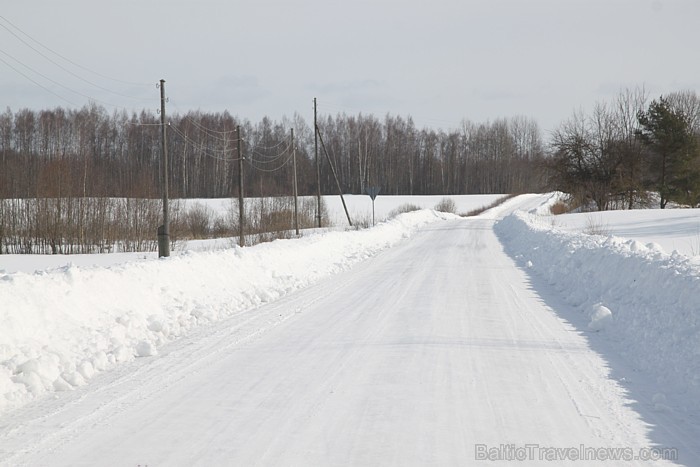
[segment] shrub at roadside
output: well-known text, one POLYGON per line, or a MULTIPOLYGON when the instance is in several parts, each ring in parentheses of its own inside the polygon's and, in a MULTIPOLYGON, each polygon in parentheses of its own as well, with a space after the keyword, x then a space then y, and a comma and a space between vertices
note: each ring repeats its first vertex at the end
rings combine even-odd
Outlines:
POLYGON ((456 204, 454 200, 450 198, 444 198, 435 205, 434 209, 440 212, 456 214, 457 208, 456 204))

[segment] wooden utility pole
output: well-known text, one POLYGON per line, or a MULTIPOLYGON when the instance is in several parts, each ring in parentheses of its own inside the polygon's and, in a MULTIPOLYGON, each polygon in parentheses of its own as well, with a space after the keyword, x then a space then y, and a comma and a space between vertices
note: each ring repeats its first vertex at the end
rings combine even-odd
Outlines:
POLYGON ((243 181, 243 163, 244 159, 242 151, 242 141, 240 125, 237 125, 237 148, 239 167, 239 192, 238 196, 239 202, 239 244, 241 247, 245 246, 244 227, 244 204, 243 181))
POLYGON ((292 153, 293 169, 293 173, 294 207, 294 222, 296 235, 299 236, 300 232, 299 228, 298 213, 298 190, 297 177, 296 154, 296 150, 294 136, 294 128, 290 129, 291 137, 292 153))
POLYGON ((161 183, 163 210, 163 224, 158 229, 158 245, 159 257, 170 257, 169 227, 168 186, 168 163, 167 140, 165 106, 166 99, 165 94, 165 80, 161 79, 160 84, 161 110, 161 147, 162 151, 161 172, 161 183))
POLYGON ((318 153, 317 123, 317 107, 316 98, 314 98, 314 131, 315 141, 314 145, 315 151, 315 159, 317 175, 317 227, 321 228, 322 224, 321 211, 321 190, 320 167, 318 153))

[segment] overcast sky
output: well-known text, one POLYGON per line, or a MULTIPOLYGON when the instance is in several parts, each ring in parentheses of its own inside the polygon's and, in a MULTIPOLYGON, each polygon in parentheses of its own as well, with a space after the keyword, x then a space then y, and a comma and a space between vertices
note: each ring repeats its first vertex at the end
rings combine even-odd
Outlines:
POLYGON ((596 101, 611 101, 623 87, 645 86, 651 97, 687 88, 700 93, 700 0, 256 0, 238 1, 216 0, 7 0, 0 11, 0 107, 23 108, 82 107, 90 97, 107 108, 158 109, 160 95, 154 83, 165 78, 170 113, 190 110, 225 111, 256 122, 266 115, 274 119, 298 113, 311 123, 313 97, 318 98, 319 113, 411 115, 418 127, 456 128, 464 118, 476 122, 520 115, 534 118, 544 130, 552 130, 579 108, 590 109, 596 101), (80 68, 51 53, 39 43, 84 68, 80 68))

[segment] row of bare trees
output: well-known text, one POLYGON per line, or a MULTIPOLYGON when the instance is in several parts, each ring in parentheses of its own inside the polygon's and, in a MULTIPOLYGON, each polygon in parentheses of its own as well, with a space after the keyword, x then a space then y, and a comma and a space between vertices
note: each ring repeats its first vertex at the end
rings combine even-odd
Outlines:
POLYGON ((153 226, 158 225, 161 214, 161 205, 156 199, 134 198, 87 198, 44 198, 4 199, 0 200, 0 253, 13 254, 65 254, 143 251, 153 251, 156 246, 153 226))
MULTIPOLYGON (((387 116, 382 121, 372 116, 355 116, 340 115, 326 118, 320 125, 327 147, 345 190, 349 192, 362 193, 367 186, 380 186, 384 194, 443 194, 502 193, 535 191, 544 187, 539 164, 544 156, 544 146, 540 129, 534 121, 523 117, 519 117, 478 124, 465 121, 460 129, 445 132, 416 128, 411 118, 387 116)), ((324 172, 323 188, 330 191, 332 187, 329 170, 324 172)))
POLYGON ((700 99, 694 91, 680 91, 649 101, 647 93, 640 88, 621 92, 613 102, 596 104, 589 114, 579 111, 552 133, 551 156, 548 160, 551 187, 571 194, 575 204, 598 210, 614 208, 632 208, 646 201, 650 193, 658 194, 660 207, 664 208, 669 201, 691 206, 700 205, 700 99))
MULTIPOLYGON (((465 121, 460 129, 448 131, 417 128, 411 118, 387 115, 383 120, 373 116, 340 114, 321 118, 319 128, 344 192, 362 193, 369 184, 381 186, 385 194, 451 194, 505 192, 531 190, 542 186, 532 163, 543 158, 542 134, 534 121, 521 117, 478 124, 465 121)), ((0 198, 25 197, 77 197, 96 196, 157 197, 159 184, 160 142, 159 119, 152 113, 108 112, 100 106, 90 105, 81 109, 21 110, 15 113, 8 109, 0 115, 0 198)), ((226 197, 237 191, 237 126, 241 126, 243 152, 246 158, 245 191, 252 196, 287 195, 292 191, 290 128, 295 128, 300 195, 316 193, 313 130, 299 115, 275 123, 266 117, 256 124, 222 113, 190 112, 169 117, 167 134, 170 157, 170 184, 175 198, 226 197)), ((332 193, 337 191, 327 159, 321 154, 321 192, 332 193)))

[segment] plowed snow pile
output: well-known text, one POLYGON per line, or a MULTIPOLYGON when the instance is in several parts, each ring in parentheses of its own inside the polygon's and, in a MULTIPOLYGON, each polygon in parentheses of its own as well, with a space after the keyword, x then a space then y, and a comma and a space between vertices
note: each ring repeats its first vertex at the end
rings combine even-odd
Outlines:
POLYGON ((495 229, 508 252, 533 273, 548 282, 573 307, 584 313, 588 324, 586 332, 597 332, 626 360, 640 370, 652 375, 671 394, 677 395, 688 409, 697 410, 700 405, 700 258, 675 253, 668 255, 655 243, 642 243, 610 236, 592 235, 560 231, 547 224, 545 218, 520 212, 506 217, 495 225, 495 229))
POLYGON ((67 390, 83 384, 96 373, 121 362, 156 354, 160 346, 196 326, 217 321, 245 311, 338 272, 397 243, 428 223, 457 216, 424 210, 398 216, 371 229, 346 232, 330 232, 294 240, 280 240, 247 248, 238 248, 206 253, 187 253, 164 260, 147 260, 103 267, 81 267, 73 266, 30 274, 20 272, 4 274, 0 271, 0 412, 18 406, 39 395, 53 391, 67 390))

